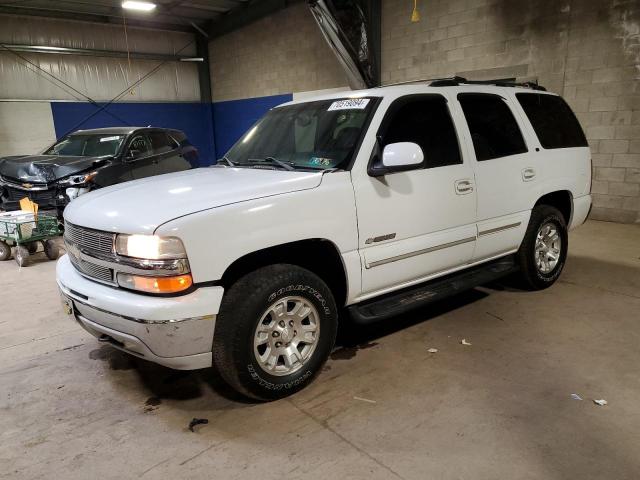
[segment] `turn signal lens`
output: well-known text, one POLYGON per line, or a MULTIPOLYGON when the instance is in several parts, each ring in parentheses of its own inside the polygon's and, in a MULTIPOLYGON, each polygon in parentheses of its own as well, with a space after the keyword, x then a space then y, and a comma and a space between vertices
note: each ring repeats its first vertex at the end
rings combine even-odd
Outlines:
POLYGON ((120 273, 118 276, 118 283, 121 287, 144 292, 158 294, 166 294, 177 293, 188 289, 194 284, 190 274, 166 277, 156 277, 142 276, 120 273))

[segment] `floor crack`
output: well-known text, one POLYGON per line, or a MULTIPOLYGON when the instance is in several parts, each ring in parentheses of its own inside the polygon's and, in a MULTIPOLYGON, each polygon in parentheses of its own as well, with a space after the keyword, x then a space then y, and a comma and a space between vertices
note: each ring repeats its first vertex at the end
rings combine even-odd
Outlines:
POLYGON ((391 468, 383 463, 361 448, 352 442, 344 436, 328 425, 328 423, 317 418, 314 415, 297 405, 292 400, 286 399, 291 405, 313 421, 325 429, 331 432, 360 453, 368 458, 379 466, 387 471, 400 480, 405 480, 402 476, 391 468))

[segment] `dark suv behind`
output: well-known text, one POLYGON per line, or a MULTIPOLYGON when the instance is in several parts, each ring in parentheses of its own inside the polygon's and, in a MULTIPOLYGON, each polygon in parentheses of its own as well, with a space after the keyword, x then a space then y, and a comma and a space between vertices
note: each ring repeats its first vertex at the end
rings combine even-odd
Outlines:
POLYGON ((146 127, 113 127, 78 131, 64 137, 40 155, 0 157, 0 209, 17 211, 21 199, 27 197, 39 205, 40 210, 56 210, 60 217, 65 206, 76 197, 95 189, 131 180, 198 167, 198 153, 196 148, 190 144, 184 133, 178 130, 146 127))

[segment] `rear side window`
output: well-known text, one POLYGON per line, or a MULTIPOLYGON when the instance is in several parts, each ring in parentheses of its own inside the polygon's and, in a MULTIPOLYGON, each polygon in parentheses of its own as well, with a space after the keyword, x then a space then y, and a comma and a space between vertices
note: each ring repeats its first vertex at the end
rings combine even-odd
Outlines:
POLYGON ((404 142, 412 142, 417 144, 422 148, 425 158, 426 168, 432 168, 462 163, 456 132, 444 97, 437 95, 430 96, 417 96, 405 97, 392 106, 389 114, 382 128, 382 139, 383 147, 391 143, 404 142))
POLYGON ((519 127, 511 110, 504 99, 498 95, 488 94, 465 93, 457 95, 462 108, 470 131, 477 160, 483 161, 527 152, 526 145, 519 127))
POLYGON ((151 142, 152 150, 153 154, 160 154, 165 153, 177 148, 176 142, 168 136, 165 132, 161 131, 152 131, 149 135, 151 142))
POLYGON ((585 135, 578 121, 568 105, 562 98, 554 95, 547 95, 528 93, 519 93, 515 95, 532 125, 542 147, 546 149, 584 147, 588 145, 585 135))

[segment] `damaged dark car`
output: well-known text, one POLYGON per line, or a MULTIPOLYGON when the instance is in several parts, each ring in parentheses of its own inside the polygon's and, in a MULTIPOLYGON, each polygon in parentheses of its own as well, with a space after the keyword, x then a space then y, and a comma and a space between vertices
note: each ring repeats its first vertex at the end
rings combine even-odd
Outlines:
POLYGON ((55 210, 60 218, 66 205, 79 196, 96 189, 136 179, 194 168, 198 166, 198 151, 180 130, 144 127, 115 127, 78 131, 64 137, 39 155, 0 157, 0 210, 19 210, 19 201, 25 197, 38 204, 40 210, 55 210))

